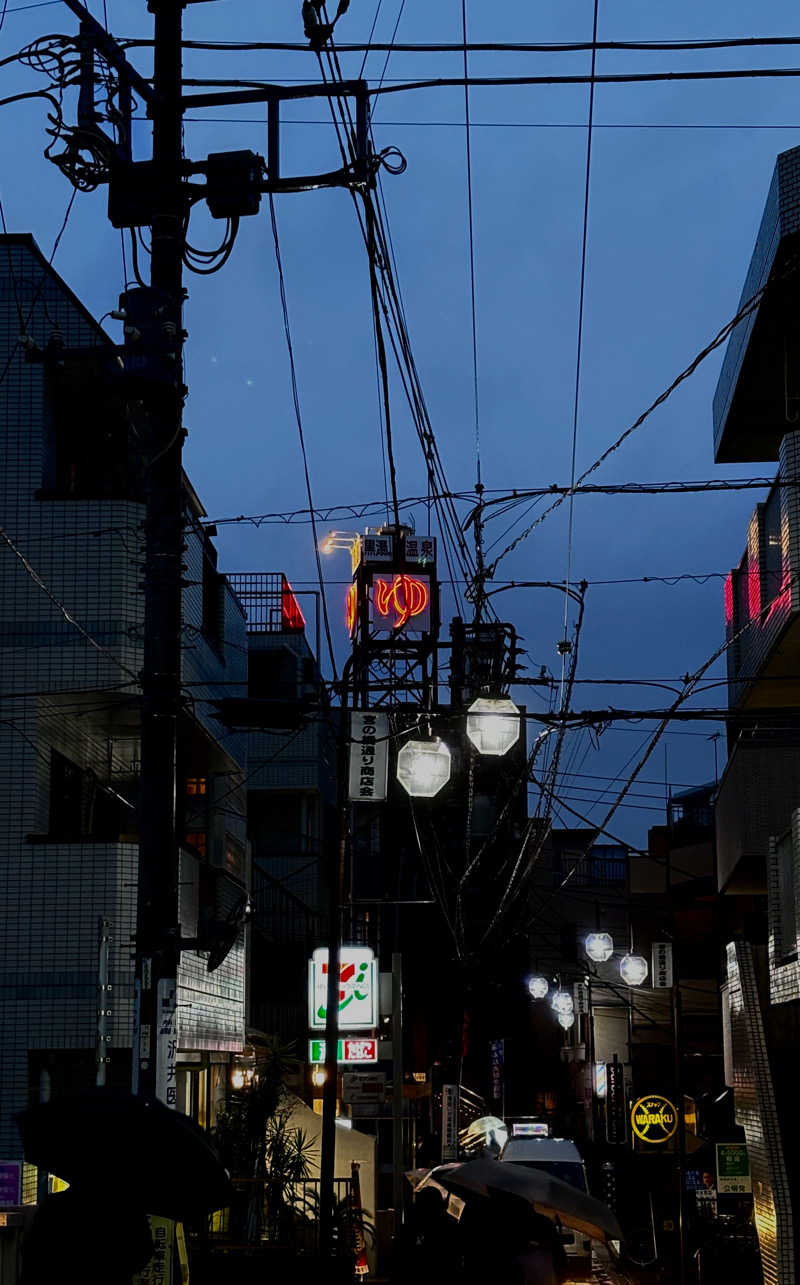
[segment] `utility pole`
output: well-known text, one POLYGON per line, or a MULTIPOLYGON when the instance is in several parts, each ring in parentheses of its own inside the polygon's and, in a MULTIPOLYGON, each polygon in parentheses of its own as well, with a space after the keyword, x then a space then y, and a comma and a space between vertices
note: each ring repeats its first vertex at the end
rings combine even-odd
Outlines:
POLYGON ((183 557, 182 410, 185 392, 182 380, 184 191, 182 168, 182 0, 149 0, 148 7, 154 14, 153 201, 150 312, 148 331, 158 350, 150 356, 167 375, 148 398, 151 444, 146 500, 144 664, 141 678, 142 694, 140 832, 136 964, 139 1047, 132 1050, 132 1084, 139 1093, 176 1105, 174 1076, 175 1060, 177 971, 180 953, 178 914, 177 749, 181 685, 181 608, 183 557))

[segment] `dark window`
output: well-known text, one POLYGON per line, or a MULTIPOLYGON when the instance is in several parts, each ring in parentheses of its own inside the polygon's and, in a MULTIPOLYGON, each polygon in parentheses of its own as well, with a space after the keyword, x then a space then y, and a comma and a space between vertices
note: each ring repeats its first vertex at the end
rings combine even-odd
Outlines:
POLYGON ((128 408, 122 400, 107 366, 101 357, 90 357, 46 368, 47 409, 44 468, 42 481, 44 496, 83 499, 140 499, 143 493, 141 452, 136 450, 128 408))
POLYGON ((85 840, 116 842, 122 830, 130 827, 133 810, 118 793, 104 786, 91 770, 80 767, 54 749, 51 753, 50 792, 48 837, 51 841, 70 842, 85 840))
POLYGON ((213 546, 207 541, 203 555, 202 590, 202 630, 207 639, 217 651, 221 651, 224 631, 224 576, 217 571, 217 553, 213 546))
POLYGON ((298 695, 297 682, 297 658, 292 652, 282 647, 273 650, 265 651, 250 651, 248 655, 248 695, 254 699, 296 699, 298 695))
POLYGON ((778 963, 785 963, 797 958, 795 885, 794 872, 794 848, 791 830, 778 839, 776 846, 777 874, 777 931, 775 935, 776 957, 778 963))

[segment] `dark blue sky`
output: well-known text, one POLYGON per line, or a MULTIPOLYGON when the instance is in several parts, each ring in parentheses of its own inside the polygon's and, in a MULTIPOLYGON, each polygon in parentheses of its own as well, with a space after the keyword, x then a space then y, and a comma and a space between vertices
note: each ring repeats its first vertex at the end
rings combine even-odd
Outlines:
MULTIPOLYGON (((799 83, 777 80, 599 86, 596 92, 577 470, 606 448, 734 314, 776 155, 800 141, 799 83)), ((484 483, 491 489, 569 480, 588 97, 587 86, 475 88, 471 95, 481 437, 484 483)), ((244 220, 232 260, 218 276, 190 278, 186 465, 211 517, 295 509, 306 504, 266 202, 259 218, 244 220)), ((409 162, 406 174, 383 180, 414 352, 450 483, 460 490, 475 484, 463 90, 438 89, 382 97, 374 111, 377 143, 399 146, 409 162)), ((322 505, 380 499, 384 493, 366 258, 349 196, 339 191, 279 197, 277 208, 315 503, 322 505)), ((740 556, 756 492, 710 496, 580 497, 576 500, 573 575, 590 581, 726 571, 740 556)), ((587 678, 674 678, 697 668, 723 639, 722 582, 593 586, 588 593, 580 675, 587 678)), ((769 474, 774 466, 714 466, 710 403, 723 354, 714 354, 595 476, 596 481, 668 480, 769 474)), ((677 0, 669 7, 624 0, 600 0, 599 39, 655 40, 793 34, 797 7, 785 0, 720 5, 709 0, 677 0)), ((0 147, 0 188, 9 230, 32 231, 48 255, 72 190, 43 156, 45 111, 37 101, 5 107, 0 147)), ((106 220, 106 190, 78 198, 54 265, 98 317, 115 306, 123 280, 120 240, 106 220)), ((680 724, 656 750, 634 794, 611 827, 636 844, 663 815, 664 775, 676 786, 714 778, 713 726, 680 724)), ((592 0, 565 0, 537 7, 517 0, 469 0, 469 27, 472 40, 553 41, 591 38, 592 0)), ((308 526, 220 526, 221 567, 226 570, 284 570, 299 588, 311 588, 315 570, 308 526)), ((220 0, 186 9, 186 38, 301 40, 300 3, 266 5, 220 0)), ((534 661, 559 673, 556 643, 562 631, 560 594, 519 590, 498 600, 500 614, 516 622, 534 661)), ((792 48, 673 54, 600 53, 597 71, 794 65, 792 48)), ((317 79, 312 53, 187 54, 186 75, 317 79)), ((565 505, 499 566, 498 579, 563 579, 566 553, 565 505)), ((646 725, 606 731, 596 752, 585 732, 573 738, 564 767, 612 777, 645 741, 646 725)), ((406 0, 397 39, 440 42, 461 38, 461 0, 406 0)), ((284 163, 297 171, 332 168, 338 161, 331 125, 299 122, 283 130, 284 163)), ((262 124, 211 120, 186 125, 186 151, 194 160, 216 150, 267 146, 262 124)), ((16 11, 12 0, 0 37, 0 57, 48 31, 74 32, 76 23, 63 4, 16 11)), ((590 55, 472 55, 473 74, 587 74, 590 55)), ((400 495, 424 494, 426 480, 420 450, 395 378, 393 404, 400 495)), ((394 53, 386 77, 460 75, 460 55, 394 53)), ((577 687, 575 706, 660 705, 668 695, 658 689, 577 687)), ((144 0, 108 0, 109 25, 119 37, 151 34, 144 0)), ((336 33, 341 42, 367 38, 377 0, 353 0, 336 33)), ((565 777, 563 796, 589 814, 601 780, 565 777)), ((190 230, 194 245, 215 245, 221 227, 198 208, 190 230)), ((34 72, 3 68, 3 95, 43 85, 34 72)), ((344 654, 343 584, 330 586, 331 616, 344 654)), ((383 0, 375 38, 390 38, 401 0, 383 0)), ((324 563, 332 582, 344 581, 349 563, 344 553, 324 563)), ((325 121, 322 103, 296 107, 297 121, 325 121)), ((514 514, 487 524, 487 543, 500 538, 514 514)), ((366 75, 379 77, 385 55, 371 54, 366 75)), ((342 56, 345 75, 358 74, 361 56, 342 56)), ((226 109, 218 115, 257 118, 251 109, 226 109)), ((142 156, 149 146, 145 122, 137 142, 142 156)), ((136 51, 137 66, 148 71, 148 51, 136 51)), ((704 699, 722 703, 724 687, 704 699)), ((448 590, 442 616, 454 613, 448 590)))

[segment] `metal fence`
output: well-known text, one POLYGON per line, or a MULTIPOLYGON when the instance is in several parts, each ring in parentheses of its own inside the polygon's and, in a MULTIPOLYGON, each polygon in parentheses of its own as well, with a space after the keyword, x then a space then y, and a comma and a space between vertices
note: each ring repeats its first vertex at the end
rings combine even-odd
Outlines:
MULTIPOLYGON (((234 1201, 230 1207, 211 1216, 205 1239, 209 1248, 243 1249, 261 1246, 282 1246, 298 1253, 311 1254, 319 1250, 320 1179, 310 1178, 291 1182, 279 1189, 268 1179, 233 1179, 234 1201)), ((334 1182, 334 1223, 335 1253, 342 1256, 352 1256, 359 1248, 359 1238, 364 1236, 363 1214, 353 1203, 353 1184, 351 1178, 336 1178, 334 1182)))
POLYGON ((305 619, 287 577, 281 573, 256 572, 229 573, 227 579, 245 611, 248 632, 261 632, 274 633, 287 632, 302 633, 305 628, 305 619))

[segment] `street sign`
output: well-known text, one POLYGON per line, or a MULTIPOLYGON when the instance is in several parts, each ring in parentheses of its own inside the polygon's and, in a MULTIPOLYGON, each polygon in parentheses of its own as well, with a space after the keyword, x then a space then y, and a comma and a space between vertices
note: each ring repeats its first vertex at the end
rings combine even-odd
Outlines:
POLYGON ((521 1122, 512 1124, 512 1137, 549 1137, 550 1129, 547 1122, 521 1122))
POLYGON ((21 1188, 22 1184, 22 1163, 18 1161, 0 1161, 0 1207, 17 1206, 22 1204, 21 1188))
POLYGON ((716 1143, 717 1189, 719 1194, 746 1194, 752 1191, 749 1157, 746 1145, 742 1143, 716 1143))
MULTIPOLYGON (((340 951, 338 1026, 340 1030, 367 1030, 378 1025, 378 983, 377 966, 373 951, 367 947, 343 946, 340 951)), ((312 1030, 325 1029, 328 983, 328 947, 322 947, 315 950, 309 965, 309 1024, 312 1030)))
POLYGON ((631 1108, 631 1123, 634 1132, 639 1139, 650 1144, 663 1144, 673 1136, 677 1127, 677 1110, 673 1103, 661 1095, 648 1095, 637 1100, 631 1108))
POLYGON ((654 988, 671 988, 673 984, 673 948, 671 942, 653 942, 651 952, 651 968, 652 984, 654 988))
POLYGON ((489 1055, 492 1096, 494 1103, 502 1103, 504 1091, 504 1040, 489 1041, 489 1055))
POLYGON ((355 711, 350 714, 350 733, 351 737, 349 771, 349 800, 363 803, 386 801, 387 795, 389 730, 387 714, 355 711))
MULTIPOLYGON (((355 1037, 337 1040, 337 1062, 342 1064, 375 1063, 378 1059, 378 1041, 374 1038, 364 1038, 355 1037)), ((326 1040, 319 1038, 310 1038, 308 1045, 308 1062, 313 1063, 324 1063, 326 1059, 326 1040)))
POLYGON ((386 1097, 386 1075, 382 1072, 343 1072, 342 1077, 342 1102, 362 1106, 382 1105, 386 1097))
POLYGON ((446 1162, 458 1159, 458 1086, 450 1084, 442 1086, 442 1161, 446 1162))
POLYGON ((606 1137, 609 1144, 617 1145, 625 1143, 627 1134, 626 1125, 624 1066, 619 1062, 606 1063, 606 1137))
POLYGON ((588 1013, 588 990, 585 982, 575 982, 573 987, 574 1011, 576 1015, 584 1015, 588 1013))

